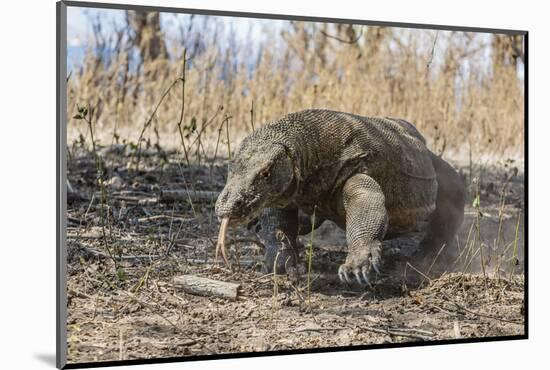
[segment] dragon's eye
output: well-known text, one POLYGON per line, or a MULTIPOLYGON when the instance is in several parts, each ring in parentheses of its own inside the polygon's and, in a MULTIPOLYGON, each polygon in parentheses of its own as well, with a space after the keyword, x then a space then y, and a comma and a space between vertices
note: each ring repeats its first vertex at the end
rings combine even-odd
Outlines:
POLYGON ((270 176, 270 172, 269 169, 264 169, 266 170, 262 170, 260 173, 260 175, 264 178, 268 178, 270 176))

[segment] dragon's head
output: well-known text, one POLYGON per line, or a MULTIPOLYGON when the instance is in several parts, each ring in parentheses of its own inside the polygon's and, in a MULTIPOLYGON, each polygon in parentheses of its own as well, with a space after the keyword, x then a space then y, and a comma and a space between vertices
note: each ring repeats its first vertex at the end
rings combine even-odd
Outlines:
POLYGON ((229 170, 227 182, 216 203, 215 212, 220 219, 227 219, 227 223, 234 225, 247 223, 257 216, 263 208, 273 206, 283 206, 288 204, 288 190, 294 181, 294 168, 291 156, 287 149, 281 144, 271 142, 267 143, 248 137, 241 145, 229 165, 229 170))

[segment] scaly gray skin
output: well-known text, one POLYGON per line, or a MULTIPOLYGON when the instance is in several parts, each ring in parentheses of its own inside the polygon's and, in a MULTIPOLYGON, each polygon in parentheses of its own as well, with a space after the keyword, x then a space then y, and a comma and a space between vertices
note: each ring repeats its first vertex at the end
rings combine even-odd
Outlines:
POLYGON ((315 208, 316 228, 326 219, 333 221, 347 232, 348 254, 345 262, 339 269, 340 279, 349 283, 354 279, 361 284, 369 284, 369 273, 379 271, 382 240, 409 232, 421 221, 428 221, 428 230, 421 246, 420 258, 432 256, 444 243, 450 242, 462 222, 464 205, 464 186, 460 177, 452 167, 427 149, 425 140, 412 124, 400 119, 373 118, 326 110, 304 110, 286 116, 259 129, 244 139, 229 166, 228 180, 216 203, 216 213, 219 218, 230 217, 230 225, 246 223, 260 215, 259 235, 266 246, 264 271, 282 273, 297 262, 297 236, 312 230, 307 218, 299 217, 299 210, 311 216, 315 208))

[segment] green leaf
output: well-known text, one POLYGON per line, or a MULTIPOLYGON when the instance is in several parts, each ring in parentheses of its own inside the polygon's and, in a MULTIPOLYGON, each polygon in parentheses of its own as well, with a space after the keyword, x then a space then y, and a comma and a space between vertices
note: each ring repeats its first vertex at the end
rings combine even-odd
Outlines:
POLYGON ((476 209, 480 207, 480 198, 478 193, 474 199, 472 206, 472 207, 476 208, 476 209))
POLYGON ((81 114, 77 114, 75 115, 71 118, 79 120, 83 119, 83 116, 81 114))
POLYGON ((192 132, 194 132, 195 131, 197 127, 196 118, 194 117, 192 117, 190 125, 188 129, 192 132))
POLYGON ((187 133, 185 136, 185 138, 189 138, 192 133, 196 131, 197 125, 197 121, 195 117, 192 117, 191 121, 188 126, 184 126, 184 130, 188 132, 187 133))
POLYGON ((88 112, 88 108, 85 106, 81 106, 83 107, 78 107, 78 112, 84 117, 86 116, 88 112))
POLYGON ((117 270, 117 276, 120 281, 124 281, 126 277, 126 275, 124 269, 121 267, 120 266, 117 270))

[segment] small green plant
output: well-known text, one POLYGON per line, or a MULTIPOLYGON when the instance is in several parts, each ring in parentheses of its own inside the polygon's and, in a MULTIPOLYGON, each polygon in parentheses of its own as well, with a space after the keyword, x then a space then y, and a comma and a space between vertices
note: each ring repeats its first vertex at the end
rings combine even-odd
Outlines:
POLYGON ((515 267, 518 263, 518 248, 519 232, 519 228, 521 217, 521 212, 518 212, 518 217, 515 230, 515 234, 513 246, 513 255, 511 259, 510 274, 509 280, 511 281, 513 276, 513 273, 515 269, 515 267))
POLYGON ((484 250, 483 252, 484 245, 481 238, 481 217, 483 217, 483 214, 481 210, 480 191, 480 183, 479 179, 474 179, 475 189, 475 195, 472 206, 476 211, 475 221, 476 229, 476 241, 478 249, 480 256, 480 261, 483 274, 484 278, 485 285, 487 285, 487 277, 485 265, 486 263, 484 256, 484 250))
MULTIPOLYGON (((186 50, 184 47, 183 54, 182 69, 182 73, 180 79, 175 81, 182 81, 182 91, 181 110, 180 117, 177 125, 182 147, 186 161, 189 168, 190 166, 190 162, 187 149, 185 143, 183 129, 182 124, 184 119, 185 107, 185 83, 186 65, 187 61, 186 56, 186 50)), ((186 127, 188 130, 190 129, 186 127)))
POLYGON ((308 301, 308 305, 312 306, 311 305, 311 274, 312 266, 313 252, 313 248, 315 229, 316 205, 314 208, 311 219, 311 227, 310 240, 308 244, 308 249, 307 253, 308 257, 308 264, 307 281, 308 301))
MULTIPOLYGON (((77 106, 77 112, 73 117, 73 119, 85 121, 89 130, 92 147, 92 153, 95 161, 96 169, 96 179, 100 192, 100 197, 99 214, 102 237, 105 249, 107 253, 114 263, 117 278, 122 282, 125 278, 124 270, 121 267, 111 251, 110 244, 107 234, 107 226, 109 226, 109 230, 111 230, 110 225, 108 225, 109 214, 109 210, 107 198, 107 193, 104 181, 104 172, 103 163, 97 151, 97 146, 94 134, 93 117, 94 110, 89 106, 77 106)), ((121 254, 119 250, 119 255, 121 254)))
POLYGON ((273 267, 273 293, 272 300, 271 319, 272 323, 274 322, 276 309, 278 308, 277 300, 278 296, 279 288, 279 284, 277 272, 277 263, 280 254, 278 250, 274 260, 273 267))
POLYGON ((226 114, 224 118, 224 120, 226 123, 226 135, 227 145, 228 155, 228 159, 231 160, 232 156, 231 152, 231 148, 229 132, 229 122, 232 117, 230 115, 226 114))

